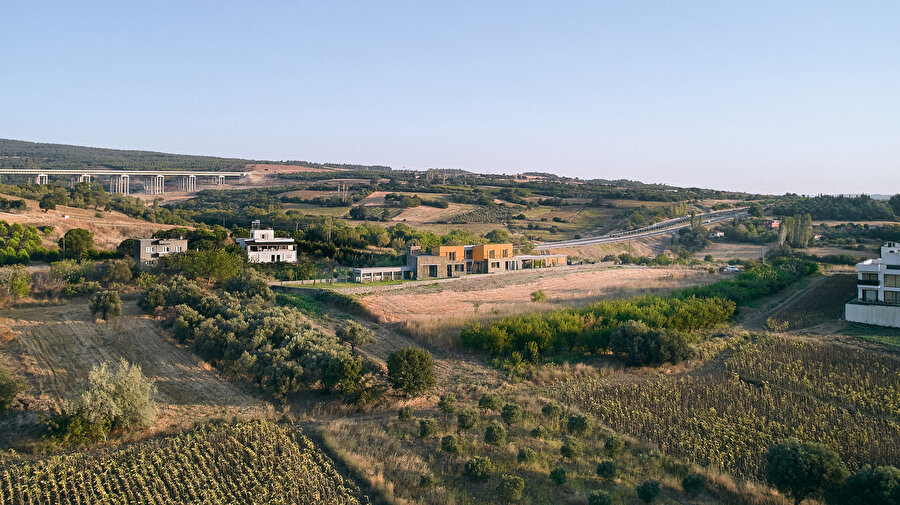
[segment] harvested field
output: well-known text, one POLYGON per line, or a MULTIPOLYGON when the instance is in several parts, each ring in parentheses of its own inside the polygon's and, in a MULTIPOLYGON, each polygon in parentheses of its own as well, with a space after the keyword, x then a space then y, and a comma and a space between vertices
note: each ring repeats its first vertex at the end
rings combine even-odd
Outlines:
POLYGON ((878 257, 878 253, 872 251, 847 249, 838 247, 812 247, 804 250, 804 252, 820 256, 835 255, 842 255, 851 256, 855 258, 859 258, 860 260, 878 257))
POLYGON ((733 259, 748 260, 757 260, 761 258, 764 249, 767 252, 773 248, 774 244, 759 245, 755 244, 737 243, 717 242, 712 244, 695 255, 701 257, 705 255, 712 255, 715 260, 726 261, 733 259))
POLYGON ((446 209, 423 205, 406 209, 398 215, 391 220, 393 221, 424 222, 433 222, 447 220, 458 214, 470 211, 478 207, 473 205, 450 203, 446 209))
MULTIPOLYGON (((148 237, 157 230, 174 228, 174 225, 157 224, 131 218, 119 212, 98 212, 94 210, 63 206, 59 206, 54 210, 43 212, 36 201, 25 199, 27 206, 26 211, 20 213, 0 212, 0 219, 13 223, 19 223, 24 226, 33 225, 37 227, 50 226, 54 229, 44 240, 44 245, 50 248, 57 248, 57 241, 68 230, 74 228, 84 228, 94 233, 95 245, 101 249, 113 249, 120 244, 123 239, 137 237, 148 237), (64 215, 70 216, 64 219, 64 215)), ((20 199, 20 198, 1 195, 7 198, 20 199)))
POLYGON ((0 351, 21 368, 28 380, 26 399, 31 410, 59 408, 63 401, 76 392, 92 367, 106 360, 126 359, 141 366, 145 374, 156 381, 160 413, 156 428, 160 429, 173 425, 189 425, 201 419, 231 416, 264 416, 267 410, 266 404, 244 393, 236 386, 218 376, 212 367, 199 360, 188 350, 177 347, 166 339, 156 321, 141 314, 133 302, 126 302, 119 322, 97 323, 92 320, 86 302, 58 306, 8 309, 0 321, 0 328, 8 328, 15 333, 16 339, 0 345, 0 351))
POLYGON ((504 316, 535 311, 546 311, 568 306, 582 306, 601 299, 653 293, 664 293, 676 288, 713 282, 719 277, 704 270, 693 270, 685 268, 599 268, 593 265, 588 266, 513 272, 504 274, 476 275, 440 283, 386 287, 361 298, 361 302, 381 324, 397 324, 424 343, 442 348, 454 347, 461 327, 467 322, 496 319, 504 316), (537 290, 543 290, 547 296, 546 303, 533 303, 529 296, 537 290))
POLYGON ((647 237, 620 242, 590 245, 553 249, 553 253, 565 254, 573 258, 579 258, 587 260, 600 260, 604 257, 611 254, 616 255, 627 252, 635 256, 655 256, 663 252, 667 249, 669 242, 669 237, 666 235, 647 237))
POLYGON ((277 197, 286 197, 306 199, 321 197, 327 198, 338 194, 338 191, 327 191, 305 190, 297 190, 293 191, 290 191, 278 194, 277 197))

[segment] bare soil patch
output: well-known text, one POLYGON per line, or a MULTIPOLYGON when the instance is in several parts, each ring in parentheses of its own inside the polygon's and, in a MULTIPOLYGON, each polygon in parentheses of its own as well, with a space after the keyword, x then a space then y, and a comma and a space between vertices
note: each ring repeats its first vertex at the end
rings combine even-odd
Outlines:
POLYGON ((5 310, 0 327, 16 333, 16 339, 0 347, 0 351, 18 364, 27 378, 28 388, 26 399, 32 410, 60 408, 67 398, 76 393, 92 367, 104 361, 124 359, 142 366, 143 373, 156 381, 160 411, 157 428, 189 425, 201 419, 234 416, 262 416, 268 411, 265 403, 241 391, 238 387, 219 376, 212 367, 200 360, 188 351, 167 340, 155 319, 141 315, 133 302, 125 302, 123 315, 117 322, 97 323, 91 318, 86 302, 56 306, 5 310))
POLYGON ((669 237, 665 235, 654 236, 635 239, 628 241, 552 249, 553 253, 567 254, 568 256, 590 260, 599 260, 608 255, 617 255, 623 253, 627 253, 637 256, 655 256, 666 251, 669 241, 669 237))
POLYGON ((711 255, 717 260, 727 261, 732 259, 749 260, 757 260, 762 257, 763 251, 767 252, 773 248, 774 244, 759 245, 755 244, 738 243, 716 242, 707 247, 696 255, 698 256, 711 255))

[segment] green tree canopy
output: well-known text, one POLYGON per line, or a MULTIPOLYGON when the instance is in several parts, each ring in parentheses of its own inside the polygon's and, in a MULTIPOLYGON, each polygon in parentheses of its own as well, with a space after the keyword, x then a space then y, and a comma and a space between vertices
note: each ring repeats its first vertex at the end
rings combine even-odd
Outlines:
POLYGON ((766 455, 768 480, 780 491, 793 498, 798 505, 807 497, 820 495, 826 489, 840 484, 847 476, 849 472, 836 452, 824 444, 803 442, 792 438, 770 447, 766 455))
POLYGON ((388 376, 392 383, 393 387, 411 396, 417 396, 432 388, 435 384, 434 365, 432 356, 427 350, 410 346, 390 354, 388 361, 388 376))

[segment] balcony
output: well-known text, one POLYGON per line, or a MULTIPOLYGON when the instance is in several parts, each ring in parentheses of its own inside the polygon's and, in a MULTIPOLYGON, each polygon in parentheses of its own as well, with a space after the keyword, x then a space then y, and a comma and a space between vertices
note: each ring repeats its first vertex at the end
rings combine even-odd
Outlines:
POLYGON ((874 280, 858 279, 857 281, 857 285, 864 286, 878 286, 880 285, 880 281, 876 279, 874 280))

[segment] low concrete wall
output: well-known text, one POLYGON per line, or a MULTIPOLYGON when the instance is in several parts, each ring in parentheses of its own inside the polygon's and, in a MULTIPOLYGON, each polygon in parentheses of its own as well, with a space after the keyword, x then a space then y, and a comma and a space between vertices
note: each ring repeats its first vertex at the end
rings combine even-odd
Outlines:
POLYGON ((893 306, 852 302, 845 305, 845 319, 848 321, 881 326, 900 328, 900 306, 893 306))

